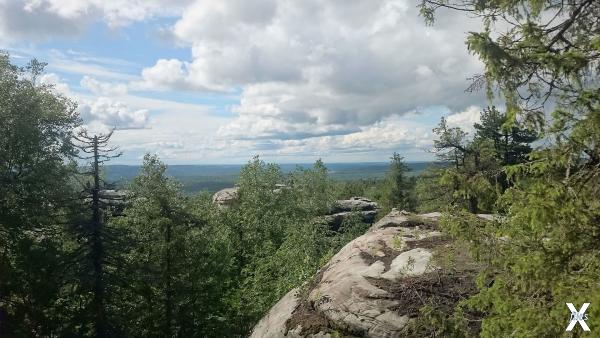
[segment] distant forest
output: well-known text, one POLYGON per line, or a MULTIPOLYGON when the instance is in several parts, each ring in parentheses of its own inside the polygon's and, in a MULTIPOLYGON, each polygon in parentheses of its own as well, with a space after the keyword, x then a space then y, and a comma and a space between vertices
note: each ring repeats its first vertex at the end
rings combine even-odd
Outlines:
MULTIPOLYGON (((214 192, 234 185, 238 178, 243 165, 168 165, 167 174, 178 180, 182 185, 183 190, 187 193, 193 193, 203 191, 214 192)), ((347 181, 361 179, 383 179, 390 164, 386 162, 367 162, 365 163, 330 163, 326 164, 330 178, 334 180, 347 181)), ((103 170, 104 179, 118 188, 123 188, 139 174, 141 166, 129 165, 106 165, 103 170)), ((409 169, 408 175, 416 176, 428 166, 431 162, 406 162, 409 169)), ((292 172, 299 167, 308 169, 313 164, 302 163, 300 164, 279 164, 281 170, 286 173, 292 172)))

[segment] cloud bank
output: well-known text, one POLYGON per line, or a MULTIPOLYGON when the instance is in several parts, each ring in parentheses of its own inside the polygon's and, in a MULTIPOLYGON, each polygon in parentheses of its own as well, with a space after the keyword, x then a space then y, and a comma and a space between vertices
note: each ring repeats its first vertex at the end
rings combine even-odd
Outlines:
POLYGON ((240 1, 195 1, 172 27, 172 36, 192 49, 192 60, 162 59, 141 73, 149 88, 196 91, 241 88, 240 104, 232 108, 238 117, 219 131, 220 135, 241 139, 286 139, 355 132, 357 128, 374 124, 390 116, 404 114, 420 107, 442 105, 458 110, 483 101, 482 95, 465 95, 464 90, 468 85, 467 78, 481 71, 482 65, 467 52, 464 43, 466 31, 477 26, 479 22, 466 20, 462 15, 447 16, 434 27, 426 26, 411 1, 352 0, 348 1, 240 1))
MULTIPOLYGON (((0 42, 21 39, 32 41, 72 38, 85 39, 85 30, 98 21, 111 29, 125 29, 133 23, 145 24, 159 18, 169 18, 168 24, 161 26, 163 38, 167 36, 174 47, 188 49, 189 57, 155 54, 152 62, 141 67, 135 60, 102 60, 93 56, 63 51, 54 66, 55 72, 77 78, 69 83, 72 93, 81 99, 81 113, 86 123, 121 126, 133 130, 119 138, 127 148, 135 151, 160 149, 174 159, 195 161, 225 157, 247 158, 254 153, 281 158, 286 156, 323 157, 339 160, 367 160, 386 159, 393 150, 414 154, 410 159, 431 158, 425 151, 431 144, 431 130, 445 114, 450 124, 471 128, 486 100, 481 93, 465 93, 469 77, 482 72, 482 64, 467 52, 464 42, 467 32, 481 29, 481 23, 457 12, 442 12, 434 26, 427 26, 418 14, 417 3, 409 0, 170 0, 0 0, 0 42), (182 96, 197 98, 198 105, 176 102, 182 96), (135 66, 137 75, 122 70, 135 66), (204 104, 209 98, 217 103, 204 104)), ((149 23, 147 31, 157 32, 149 23)))

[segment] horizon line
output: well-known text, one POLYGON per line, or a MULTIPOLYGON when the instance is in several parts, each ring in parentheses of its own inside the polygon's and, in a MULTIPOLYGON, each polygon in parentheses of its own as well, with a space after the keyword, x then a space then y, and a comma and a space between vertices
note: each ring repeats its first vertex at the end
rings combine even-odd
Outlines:
MULTIPOLYGON (((242 166, 248 164, 248 162, 244 163, 179 163, 171 164, 167 162, 163 162, 168 166, 242 166)), ((323 161, 323 163, 328 164, 389 164, 389 161, 366 161, 344 162, 327 162, 323 161)), ((290 165, 313 164, 316 162, 286 162, 264 161, 266 163, 272 163, 280 165, 290 165)), ((143 164, 141 162, 138 164, 123 164, 119 163, 111 164, 105 164, 104 167, 113 166, 140 166, 143 164)), ((407 163, 426 163, 441 162, 434 160, 412 160, 403 162, 407 163)))

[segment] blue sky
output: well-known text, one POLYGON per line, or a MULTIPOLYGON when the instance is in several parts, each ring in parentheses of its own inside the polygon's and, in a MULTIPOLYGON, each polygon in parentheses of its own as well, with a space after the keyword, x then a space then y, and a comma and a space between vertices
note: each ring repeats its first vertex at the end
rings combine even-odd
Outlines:
POLYGON ((384 161, 395 151, 412 160, 429 160, 433 137, 431 129, 446 115, 450 123, 470 130, 485 102, 482 93, 464 93, 469 77, 482 71, 481 63, 466 51, 464 40, 467 31, 480 29, 480 23, 452 13, 443 13, 434 27, 427 27, 419 16, 413 2, 401 0, 302 1, 280 0, 103 0, 0 0, 0 48, 9 51, 14 63, 23 64, 33 56, 48 63, 47 73, 39 80, 77 101, 86 128, 99 132, 117 127, 113 142, 125 152, 119 163, 137 164, 145 152, 157 153, 166 163, 243 163, 256 154, 270 161, 300 163, 322 158, 327 162, 384 161))

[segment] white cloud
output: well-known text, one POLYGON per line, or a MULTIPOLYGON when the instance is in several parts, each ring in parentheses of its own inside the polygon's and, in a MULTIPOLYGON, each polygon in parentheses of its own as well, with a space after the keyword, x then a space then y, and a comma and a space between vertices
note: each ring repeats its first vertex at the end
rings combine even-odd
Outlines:
POLYGON ((113 29, 128 25, 132 23, 159 17, 175 17, 181 15, 182 10, 193 0, 0 0, 0 40, 17 41, 24 39, 39 41, 46 40, 57 36, 70 37, 81 35, 89 25, 100 21, 105 23, 109 27, 113 29))
POLYGON ((142 81, 132 82, 132 87, 137 89, 162 90, 189 90, 212 91, 225 91, 228 89, 221 85, 211 84, 201 80, 197 77, 189 76, 190 68, 190 64, 176 59, 159 59, 153 67, 143 69, 142 74, 142 81))
MULTIPOLYGON (((473 125, 485 97, 464 92, 470 76, 481 71, 482 67, 475 57, 467 53, 464 42, 467 31, 480 29, 480 25, 459 13, 441 12, 435 27, 426 27, 411 0, 226 0, 20 0, 0 0, 0 39, 35 41, 81 34, 91 24, 102 22, 113 28, 158 17, 178 18, 166 35, 190 50, 190 59, 175 59, 157 54, 153 65, 134 75, 135 61, 104 59, 69 50, 50 54, 50 72, 74 75, 86 94, 75 92, 85 122, 91 126, 129 128, 145 128, 114 133, 114 142, 137 156, 146 151, 157 152, 179 162, 220 162, 224 161, 243 162, 255 152, 271 158, 298 156, 297 160, 314 156, 342 160, 374 160, 387 158, 392 151, 400 151, 409 158, 418 159, 431 144, 431 122, 418 122, 406 113, 438 105, 456 113, 448 116, 448 122, 463 127, 473 125), (139 91, 165 91, 157 96, 179 98, 211 102, 205 94, 209 92, 219 110, 230 110, 233 116, 217 116, 205 105, 180 103, 135 95, 139 91), (224 108, 230 102, 229 95, 239 96, 239 103, 224 108), (189 93, 179 96, 180 90, 199 93, 196 97, 189 93)), ((42 80, 54 84, 59 92, 70 90, 55 73, 42 80)))
POLYGON ((123 99, 129 105, 135 107, 152 107, 152 117, 144 129, 121 131, 115 132, 112 142, 116 145, 120 145, 126 156, 122 161, 137 163, 145 152, 158 153, 162 159, 167 160, 171 163, 211 163, 223 161, 224 158, 229 158, 236 162, 245 162, 249 157, 248 147, 241 147, 239 143, 217 138, 214 134, 215 130, 226 122, 225 118, 212 115, 209 107, 195 104, 180 103, 136 96, 128 96, 123 99), (235 154, 240 154, 238 159, 235 154))
MULTIPOLYGON (((72 91, 67 83, 54 73, 47 73, 40 76, 37 80, 39 84, 44 85, 52 86, 55 91, 74 100, 78 103, 78 110, 85 126, 91 129, 102 131, 115 127, 119 129, 134 129, 145 128, 149 122, 149 109, 133 109, 126 104, 107 97, 87 98, 72 91)), ((81 84, 87 84, 93 87, 96 86, 102 89, 106 84, 96 81, 90 78, 83 78, 81 84)))
POLYGON ((426 27, 413 4, 406 0, 300 1, 224 1, 198 0, 188 8, 172 28, 172 35, 192 49, 192 58, 190 62, 174 59, 161 59, 152 67, 144 69, 142 74, 146 88, 182 90, 210 90, 241 89, 241 101, 232 110, 239 115, 230 123, 219 130, 220 135, 240 139, 285 139, 354 132, 357 128, 371 125, 387 117, 408 112, 420 107, 443 105, 455 111, 484 101, 483 95, 463 93, 469 82, 465 79, 481 71, 482 67, 475 57, 468 54, 464 45, 465 31, 477 29, 480 23, 466 19, 462 14, 448 13, 433 27, 426 27))
POLYGON ((37 1, 40 3, 38 7, 31 1, 32 4, 17 0, 0 0, 0 40, 11 41, 17 41, 25 39, 45 40, 55 36, 60 36, 71 37, 79 35, 84 30, 86 17, 82 16, 77 18, 67 18, 47 11, 42 8, 42 1, 37 1))
POLYGON ((410 160, 423 159, 428 159, 432 156, 424 155, 426 151, 431 148, 433 136, 431 132, 431 126, 423 123, 418 123, 404 116, 392 115, 376 123, 345 134, 320 136, 300 139, 277 139, 239 140, 235 141, 239 150, 245 148, 245 154, 259 154, 263 157, 286 161, 286 157, 290 157, 290 161, 312 161, 318 158, 324 158, 330 161, 347 161, 382 160, 388 157, 395 151, 400 152, 410 160))
POLYGON ((125 104, 121 102, 115 101, 105 97, 101 97, 91 102, 85 102, 79 106, 79 111, 84 123, 90 123, 95 122, 110 127, 114 127, 120 129, 136 129, 143 128, 147 125, 149 111, 146 109, 133 110, 125 104))
POLYGON ((70 97, 73 95, 70 90, 68 84, 63 81, 57 74, 53 73, 45 73, 40 76, 37 80, 39 84, 53 87, 56 92, 65 96, 70 97))
POLYGON ((447 123, 449 127, 459 127, 465 131, 470 133, 474 133, 474 124, 480 122, 482 108, 477 106, 469 106, 466 110, 449 115, 446 119, 447 123))
POLYGON ((49 59, 49 69, 55 71, 62 72, 84 76, 92 76, 105 79, 109 79, 115 81, 134 81, 137 77, 123 72, 118 69, 115 69, 102 64, 93 63, 86 61, 80 61, 75 58, 70 58, 54 53, 49 59))
POLYGON ((99 81, 92 77, 85 75, 80 82, 81 86, 91 91, 93 94, 103 96, 116 96, 125 95, 128 90, 127 85, 120 83, 112 83, 99 81))

